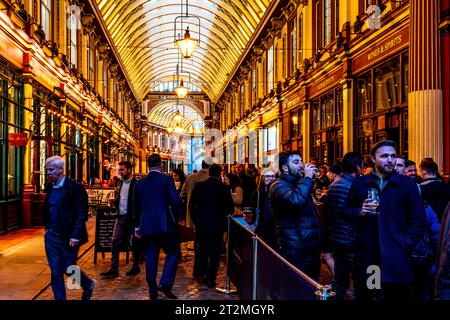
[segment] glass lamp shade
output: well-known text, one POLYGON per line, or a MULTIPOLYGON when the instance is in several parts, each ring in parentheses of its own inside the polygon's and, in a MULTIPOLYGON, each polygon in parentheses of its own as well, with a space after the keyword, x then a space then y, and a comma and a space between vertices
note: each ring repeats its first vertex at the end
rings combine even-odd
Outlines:
POLYGON ((184 87, 184 83, 182 79, 180 85, 180 86, 174 89, 178 97, 178 98, 183 99, 187 96, 188 92, 188 88, 184 87))
POLYGON ((184 118, 183 117, 180 113, 181 112, 177 111, 173 119, 176 123, 182 122, 180 121, 184 118))
POLYGON ((167 131, 170 133, 172 133, 174 130, 175 129, 171 127, 167 127, 167 131))
POLYGON ((298 123, 298 117, 297 116, 293 116, 292 119, 292 123, 295 125, 299 124, 298 123))
POLYGON ((183 57, 183 58, 187 59, 191 57, 196 48, 198 47, 199 43, 197 39, 191 39, 190 37, 189 28, 188 26, 185 33, 183 39, 176 40, 175 42, 181 53, 183 57))

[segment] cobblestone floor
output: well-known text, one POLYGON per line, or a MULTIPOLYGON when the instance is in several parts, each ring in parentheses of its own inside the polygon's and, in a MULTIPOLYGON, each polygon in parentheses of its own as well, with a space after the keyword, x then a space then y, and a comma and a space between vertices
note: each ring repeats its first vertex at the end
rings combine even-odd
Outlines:
MULTIPOLYGON (((97 266, 93 262, 95 256, 92 249, 88 253, 79 259, 79 265, 86 274, 97 281, 97 285, 92 298, 94 300, 146 300, 149 298, 147 284, 145 278, 145 264, 141 264, 141 273, 135 276, 126 276, 125 274, 132 264, 126 265, 125 260, 125 253, 121 253, 119 272, 119 276, 115 278, 103 278, 100 273, 109 269, 110 263, 110 255, 107 253, 104 260, 101 254, 98 254, 97 266)), ((182 243, 182 260, 178 268, 176 279, 172 291, 179 299, 188 300, 235 300, 239 297, 221 294, 212 289, 208 289, 206 285, 200 285, 192 279, 192 271, 194 255, 192 251, 187 250, 186 245, 182 243)), ((221 263, 217 280, 218 286, 224 286, 226 277, 224 263, 221 263)), ((38 300, 52 300, 53 296, 50 286, 38 298, 38 300)), ((68 290, 68 299, 73 300, 80 299, 81 295, 81 290, 68 290)), ((158 274, 158 280, 161 275, 165 255, 161 252, 158 274)), ((164 295, 160 294, 158 299, 164 300, 168 299, 164 295)))

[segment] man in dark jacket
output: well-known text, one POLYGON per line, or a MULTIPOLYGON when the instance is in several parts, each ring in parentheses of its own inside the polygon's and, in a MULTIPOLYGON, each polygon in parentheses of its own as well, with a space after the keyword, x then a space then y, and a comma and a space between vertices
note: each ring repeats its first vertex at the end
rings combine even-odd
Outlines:
POLYGON ((416 184, 409 178, 398 174, 394 171, 396 155, 395 142, 387 140, 376 143, 371 150, 371 159, 375 165, 371 174, 355 179, 350 189, 348 201, 348 207, 344 212, 346 216, 356 222, 355 272, 356 284, 356 299, 361 300, 367 300, 374 299, 374 293, 382 293, 378 289, 383 289, 384 300, 411 299, 411 285, 413 281, 413 268, 410 255, 412 250, 423 236, 425 227, 425 210, 416 184), (369 188, 377 191, 379 199, 379 205, 375 212, 368 197, 369 188))
POLYGON ((282 255, 295 266, 313 279, 318 280, 320 273, 320 227, 312 197, 313 178, 314 172, 318 169, 313 165, 307 163, 304 167, 304 174, 302 175, 301 170, 303 167, 302 160, 299 154, 295 152, 282 152, 279 156, 279 168, 282 174, 280 178, 271 185, 270 190, 270 199, 278 241, 282 255))
POLYGON ((141 254, 143 250, 143 246, 142 241, 134 236, 133 215, 132 210, 134 201, 133 200, 134 188, 137 180, 133 177, 132 170, 132 164, 128 161, 119 162, 119 173, 122 178, 117 184, 114 194, 114 207, 117 214, 117 218, 114 227, 112 238, 112 245, 111 266, 109 270, 100 274, 103 276, 114 277, 118 275, 119 259, 119 254, 120 250, 124 244, 127 246, 131 235, 133 236, 132 243, 133 265, 131 269, 127 271, 126 275, 130 276, 138 274, 140 271, 139 263, 141 254))
POLYGON ((238 176, 240 180, 240 183, 244 192, 243 197, 242 207, 249 206, 251 206, 251 198, 253 194, 256 190, 256 183, 255 178, 251 177, 245 172, 244 165, 242 164, 237 164, 236 167, 236 171, 238 176))
POLYGON ((209 288, 215 288, 216 284, 216 278, 220 260, 220 251, 222 246, 223 236, 226 226, 226 216, 233 213, 234 209, 233 201, 229 189, 219 181, 221 168, 218 164, 214 164, 209 167, 209 178, 205 181, 197 182, 194 187, 189 204, 191 213, 195 226, 195 235, 198 246, 198 254, 196 258, 198 261, 199 274, 206 274, 205 280, 209 288))
POLYGON ((51 182, 47 190, 47 195, 44 205, 44 220, 46 229, 45 238, 45 248, 48 261, 51 272, 51 286, 54 294, 55 300, 66 300, 66 293, 64 281, 64 272, 69 276, 70 269, 75 270, 75 278, 77 282, 83 289, 82 300, 90 300, 95 286, 95 281, 89 278, 77 267, 74 269, 68 267, 73 267, 76 263, 78 253, 80 246, 88 241, 87 235, 86 224, 88 217, 88 202, 87 193, 83 186, 77 182, 68 178, 64 174, 64 161, 59 155, 46 159, 46 169, 47 175, 51 182))
POLYGON ((136 183, 134 196, 135 205, 133 211, 135 215, 136 237, 143 237, 146 261, 146 278, 149 289, 150 299, 154 300, 157 299, 157 289, 161 291, 170 299, 175 299, 177 298, 171 291, 175 279, 177 268, 181 254, 180 249, 180 242, 178 225, 181 201, 175 187, 174 180, 170 176, 161 173, 161 158, 159 154, 152 154, 148 159, 149 173, 146 177, 140 180, 136 183), (166 254, 164 269, 160 280, 160 284, 157 288, 156 280, 160 249, 162 248, 166 254))
POLYGON ((436 267, 437 271, 436 280, 436 292, 435 297, 439 300, 450 300, 450 201, 444 213, 441 225, 441 229, 439 239, 438 249, 437 256, 437 263, 436 267))
POLYGON ((442 220, 442 216, 445 209, 449 200, 448 189, 446 185, 438 176, 438 167, 437 163, 430 158, 426 158, 421 161, 419 167, 421 171, 423 180, 420 184, 423 199, 426 203, 430 205, 436 214, 439 222, 442 220))
POLYGON ((342 301, 345 297, 349 286, 350 274, 353 276, 353 269, 355 233, 355 223, 346 219, 342 212, 345 208, 347 201, 349 191, 354 179, 362 174, 363 162, 362 156, 356 152, 350 152, 344 155, 342 162, 342 168, 343 172, 340 177, 330 185, 327 196, 327 213, 329 221, 329 239, 335 262, 335 284, 333 288, 336 294, 335 298, 342 301))

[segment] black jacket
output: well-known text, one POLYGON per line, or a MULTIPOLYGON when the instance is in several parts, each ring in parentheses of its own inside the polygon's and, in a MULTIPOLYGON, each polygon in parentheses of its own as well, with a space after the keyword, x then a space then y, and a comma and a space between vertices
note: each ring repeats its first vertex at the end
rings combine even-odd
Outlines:
POLYGON ((221 183, 218 179, 210 177, 206 181, 198 182, 195 185, 189 203, 189 209, 197 230, 216 229, 225 230, 226 224, 226 218, 227 214, 232 214, 234 210, 233 202, 229 188, 221 183))
POLYGON ((443 213, 446 207, 449 200, 448 189, 444 182, 437 178, 430 178, 432 179, 427 179, 421 182, 420 185, 423 200, 432 207, 436 214, 439 221, 441 222, 443 213))
MULTIPOLYGON (((62 236, 68 245, 71 238, 79 240, 79 245, 86 243, 88 239, 86 224, 88 217, 88 197, 85 188, 79 183, 66 176, 65 179, 58 207, 59 212, 58 213, 59 223, 62 227, 62 236)), ((47 230, 50 220, 48 199, 53 190, 52 185, 47 185, 47 196, 45 200, 43 209, 44 215, 44 222, 47 230)))
POLYGON ((436 280, 436 298, 440 300, 450 300, 450 203, 444 212, 440 233, 439 239, 437 261, 436 267, 437 271, 436 280))
POLYGON ((347 219, 343 214, 347 201, 350 188, 355 178, 350 174, 344 173, 341 178, 333 182, 329 187, 327 195, 327 202, 326 209, 329 225, 328 232, 328 236, 332 246, 335 245, 346 248, 353 248, 356 236, 355 231, 355 222, 347 219))
POLYGON ((315 251, 320 248, 320 226, 315 207, 312 198, 312 191, 313 181, 310 177, 299 180, 294 177, 287 175, 282 175, 279 179, 272 184, 270 188, 270 199, 278 241, 282 251, 291 249, 306 252, 315 251))

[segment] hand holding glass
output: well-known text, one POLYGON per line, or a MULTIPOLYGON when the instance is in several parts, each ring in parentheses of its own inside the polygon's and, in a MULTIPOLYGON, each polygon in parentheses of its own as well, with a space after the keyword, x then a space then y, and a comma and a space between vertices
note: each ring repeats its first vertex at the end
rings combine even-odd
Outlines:
POLYGON ((370 206, 372 215, 377 215, 378 213, 377 209, 378 209, 380 202, 377 189, 372 188, 368 190, 368 202, 370 206))

